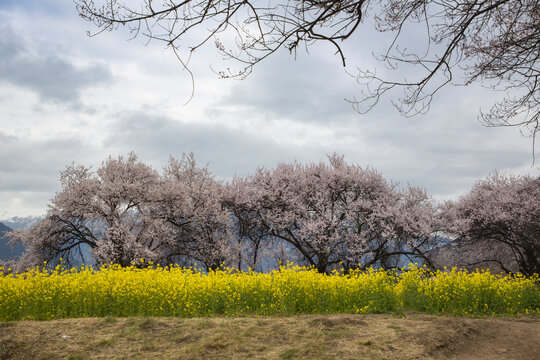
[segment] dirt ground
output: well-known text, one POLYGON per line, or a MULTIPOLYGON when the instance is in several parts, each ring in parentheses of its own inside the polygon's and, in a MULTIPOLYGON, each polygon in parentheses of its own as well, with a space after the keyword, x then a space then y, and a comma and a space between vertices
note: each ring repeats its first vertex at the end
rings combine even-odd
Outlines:
POLYGON ((46 321, 21 321, 0 323, 0 359, 248 359, 472 359, 479 360, 516 359, 531 360, 540 358, 540 316, 509 318, 472 318, 407 314, 403 317, 392 315, 310 315, 278 317, 218 318, 93 318, 46 321))

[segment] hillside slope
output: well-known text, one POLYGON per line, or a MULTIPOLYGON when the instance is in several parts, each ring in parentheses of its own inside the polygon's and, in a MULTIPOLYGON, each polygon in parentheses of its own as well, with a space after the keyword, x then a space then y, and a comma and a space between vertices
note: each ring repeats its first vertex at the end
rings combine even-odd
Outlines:
POLYGON ((283 317, 230 318, 92 318, 45 321, 24 321, 0 323, 0 359, 224 359, 400 359, 451 359, 472 360, 535 359, 540 352, 540 321, 539 317, 515 318, 469 318, 408 314, 405 318, 389 315, 310 315, 283 317))

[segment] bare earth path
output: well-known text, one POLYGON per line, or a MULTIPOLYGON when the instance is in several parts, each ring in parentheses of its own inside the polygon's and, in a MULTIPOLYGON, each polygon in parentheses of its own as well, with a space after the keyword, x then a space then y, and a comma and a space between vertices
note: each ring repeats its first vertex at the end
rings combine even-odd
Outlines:
POLYGON ((199 318, 187 319, 165 318, 129 318, 125 319, 105 318, 70 319, 41 322, 27 321, 0 323, 0 359, 248 359, 471 359, 518 359, 529 360, 540 359, 540 317, 500 318, 474 319, 470 318, 408 314, 404 317, 389 315, 310 315, 279 317, 221 318, 199 318))

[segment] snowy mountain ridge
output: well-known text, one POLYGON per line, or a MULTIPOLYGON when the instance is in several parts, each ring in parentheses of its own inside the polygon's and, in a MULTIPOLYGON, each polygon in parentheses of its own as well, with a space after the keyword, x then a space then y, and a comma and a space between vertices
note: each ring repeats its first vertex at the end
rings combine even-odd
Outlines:
POLYGON ((16 216, 14 217, 4 219, 0 219, 0 222, 12 229, 19 229, 28 230, 40 221, 42 220, 42 217, 35 216, 31 216, 21 217, 16 216))

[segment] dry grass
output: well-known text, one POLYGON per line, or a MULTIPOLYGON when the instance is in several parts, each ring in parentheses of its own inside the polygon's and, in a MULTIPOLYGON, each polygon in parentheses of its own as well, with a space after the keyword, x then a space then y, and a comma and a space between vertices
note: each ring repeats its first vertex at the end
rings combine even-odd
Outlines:
POLYGON ((408 314, 404 317, 389 315, 310 315, 283 317, 220 318, 92 318, 45 321, 23 321, 0 323, 0 359, 236 359, 494 359, 532 359, 540 353, 540 316, 518 318, 469 318, 408 314))

